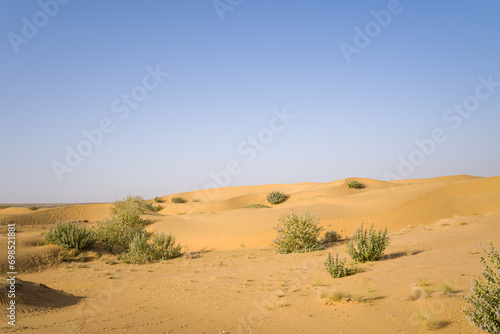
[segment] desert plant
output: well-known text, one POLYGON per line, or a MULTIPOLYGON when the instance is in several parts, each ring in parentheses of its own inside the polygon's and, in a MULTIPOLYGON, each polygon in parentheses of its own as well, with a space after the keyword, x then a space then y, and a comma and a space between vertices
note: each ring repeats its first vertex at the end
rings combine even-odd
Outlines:
POLYGON ((185 199, 184 199, 180 197, 174 197, 170 200, 174 203, 184 203, 186 202, 185 199))
POLYGON ((140 219, 134 223, 124 222, 117 217, 111 217, 97 223, 95 230, 96 239, 100 242, 112 248, 119 246, 127 249, 136 236, 142 232, 146 224, 146 221, 140 219))
POLYGON ((146 207, 147 209, 152 211, 154 212, 158 212, 162 210, 163 208, 164 210, 164 206, 160 205, 155 205, 152 203, 146 203, 146 207))
POLYGON ((391 241, 387 235, 387 226, 384 231, 380 229, 376 232, 374 229, 374 224, 371 225, 370 230, 363 229, 363 222, 353 235, 352 240, 347 243, 347 251, 353 260, 358 262, 375 261, 381 258, 385 249, 391 241))
POLYGON ((463 310, 473 324, 482 329, 490 333, 500 333, 500 255, 495 249, 491 241, 489 242, 489 249, 484 249, 488 259, 492 266, 492 268, 483 256, 480 260, 484 267, 484 271, 482 271, 482 278, 472 280, 471 288, 472 294, 464 297, 468 304, 463 310))
POLYGON ((166 235, 162 233, 146 234, 148 233, 141 233, 136 235, 130 245, 129 250, 122 258, 125 262, 137 264, 142 264, 157 260, 167 260, 173 258, 178 257, 182 254, 180 245, 175 245, 175 238, 170 234, 166 235))
POLYGON ((3 204, 2 204, 1 206, 0 204, 0 209, 6 209, 12 206, 9 205, 3 204))
POLYGON ((154 198, 155 202, 160 203, 164 202, 163 201, 159 196, 157 196, 154 198))
POLYGON ((348 188, 357 189, 361 189, 365 187, 364 185, 356 180, 351 180, 346 182, 348 186, 348 188))
POLYGON ((35 206, 30 206, 29 209, 33 211, 35 211, 41 208, 42 207, 38 206, 34 205, 35 206))
POLYGON ((270 204, 275 205, 282 203, 288 199, 288 195, 285 194, 278 191, 273 191, 267 195, 267 200, 270 204))
POLYGON ((146 202, 139 196, 134 196, 128 195, 125 199, 116 201, 112 210, 112 214, 124 223, 134 224, 136 222, 140 220, 140 216, 144 213, 147 208, 146 202))
POLYGON ((341 239, 340 235, 335 231, 333 230, 330 231, 326 231, 324 236, 322 240, 321 238, 321 243, 325 244, 329 243, 333 243, 341 239))
POLYGON ((195 198, 194 199, 193 197, 192 202, 199 202, 199 199, 195 198))
POLYGON ((335 257, 334 257, 329 253, 327 258, 324 263, 327 271, 334 278, 339 278, 351 275, 355 273, 356 272, 356 268, 351 268, 346 266, 346 259, 339 259, 339 257, 337 253, 335 257))
POLYGON ((320 219, 308 212, 298 215, 293 211, 289 214, 283 214, 279 221, 278 226, 274 228, 277 230, 278 234, 277 238, 272 242, 275 244, 277 252, 280 253, 285 254, 293 252, 308 252, 318 250, 324 248, 317 239, 323 228, 318 226, 320 219))
POLYGON ((45 241, 48 243, 58 245, 63 247, 67 249, 73 249, 78 250, 92 247, 95 242, 94 236, 92 230, 82 226, 79 226, 73 223, 65 222, 60 222, 54 226, 46 233, 45 237, 45 241))
POLYGON ((272 207, 260 204, 254 204, 250 205, 243 208, 253 209, 266 208, 270 208, 272 207))

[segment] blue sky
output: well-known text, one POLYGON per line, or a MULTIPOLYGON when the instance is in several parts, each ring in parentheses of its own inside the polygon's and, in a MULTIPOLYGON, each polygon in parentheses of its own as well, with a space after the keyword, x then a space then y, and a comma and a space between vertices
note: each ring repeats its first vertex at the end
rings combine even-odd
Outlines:
POLYGON ((182 1, 78 1, 58 0, 24 1, 4 0, 0 5, 1 114, 0 203, 45 202, 109 202, 133 193, 147 198, 220 185, 232 186, 277 183, 324 182, 356 176, 380 179, 433 177, 454 174, 499 175, 500 111, 500 3, 489 1, 464 2, 406 1, 264 1, 260 0, 182 1), (80 157, 68 160, 68 152, 72 150, 80 157), (82 131, 95 134, 93 144, 82 131), (283 120, 275 115, 293 115, 283 120))

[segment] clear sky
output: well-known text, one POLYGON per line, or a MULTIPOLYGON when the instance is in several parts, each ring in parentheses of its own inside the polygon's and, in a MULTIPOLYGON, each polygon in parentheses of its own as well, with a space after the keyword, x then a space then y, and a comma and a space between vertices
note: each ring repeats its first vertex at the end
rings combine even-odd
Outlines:
POLYGON ((296 0, 144 1, 48 0, 34 1, 3 0, 0 5, 0 113, 0 203, 45 202, 109 202, 133 193, 147 198, 208 187, 307 182, 324 182, 351 177, 368 177, 382 180, 432 177, 456 174, 491 176, 500 174, 500 3, 496 1, 439 1, 424 0, 358 1, 296 0))

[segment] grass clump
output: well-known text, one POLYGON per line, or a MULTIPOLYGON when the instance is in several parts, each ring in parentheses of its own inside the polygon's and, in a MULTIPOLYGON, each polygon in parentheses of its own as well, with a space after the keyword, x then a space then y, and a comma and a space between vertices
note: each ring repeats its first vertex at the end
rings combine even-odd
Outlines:
POLYGON ((448 324, 445 322, 437 320, 434 316, 428 313, 422 312, 421 311, 418 315, 422 328, 425 330, 431 331, 440 329, 446 326, 448 324))
POLYGON ((152 203, 146 203, 146 207, 147 209, 152 211, 154 212, 158 212, 162 210, 163 208, 164 210, 164 206, 160 205, 155 205, 152 203))
POLYGON ((272 207, 260 204, 252 204, 254 205, 250 205, 243 208, 253 209, 266 208, 270 208, 272 207))
POLYGON ((36 211, 42 207, 38 206, 34 205, 34 206, 29 207, 30 210, 35 211, 36 211))
POLYGON ((160 203, 164 202, 163 201, 159 196, 157 196, 154 198, 155 202, 160 203))
POLYGON ((199 202, 199 199, 195 198, 194 199, 193 197, 192 202, 199 202))
POLYGON ((273 191, 267 195, 267 200, 270 204, 275 205, 285 202, 288 198, 288 195, 278 191, 273 191))
POLYGON ((333 243, 338 241, 342 238, 341 237, 336 231, 332 230, 330 231, 325 232, 324 236, 321 240, 321 243, 324 244, 333 243))
POLYGON ((346 181, 348 188, 353 189, 360 189, 365 188, 365 185, 356 180, 349 180, 351 181, 346 181))
POLYGON ((455 290, 453 286, 447 283, 443 283, 440 287, 440 292, 444 294, 450 294, 455 292, 455 290))
POLYGON ((387 235, 387 226, 384 231, 380 229, 377 231, 374 230, 374 224, 372 224, 369 230, 363 229, 363 222, 353 235, 352 240, 347 243, 347 251, 353 260, 358 262, 375 261, 381 258, 385 249, 391 241, 387 235))
POLYGON ((488 261, 482 256, 480 260, 484 267, 481 278, 472 280, 471 288, 472 294, 464 297, 468 304, 463 310, 472 323, 481 329, 489 333, 500 333, 500 255, 491 242, 489 242, 489 249, 484 250, 486 254, 488 261))
POLYGON ((277 252, 284 254, 295 252, 309 252, 322 249, 323 247, 318 241, 318 237, 323 228, 318 226, 320 219, 308 212, 299 215, 293 211, 289 214, 283 214, 279 221, 278 226, 274 228, 277 230, 278 234, 277 238, 272 242, 275 244, 277 252))
POLYGON ((171 199, 172 203, 185 203, 186 201, 186 200, 180 197, 174 197, 171 199))
POLYGON ((351 268, 346 266, 346 259, 339 259, 339 257, 337 253, 335 257, 334 257, 329 253, 327 258, 324 263, 327 271, 334 278, 339 278, 351 275, 355 273, 356 272, 356 268, 351 268))
POLYGON ((460 221, 460 226, 463 226, 469 224, 467 222, 463 221, 461 223, 460 221))
POLYGON ((95 242, 93 231, 91 229, 68 222, 60 222, 54 226, 46 233, 45 237, 45 241, 48 243, 58 245, 63 247, 66 249, 73 249, 78 250, 92 247, 95 242))

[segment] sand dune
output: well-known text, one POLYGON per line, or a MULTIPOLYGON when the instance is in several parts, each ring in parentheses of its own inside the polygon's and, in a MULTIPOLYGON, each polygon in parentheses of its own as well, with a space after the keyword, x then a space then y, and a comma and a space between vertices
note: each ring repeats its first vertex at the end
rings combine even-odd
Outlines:
MULTIPOLYGON (((58 221, 75 221, 88 220, 90 225, 110 214, 111 204, 98 204, 42 209, 35 212, 22 208, 0 209, 0 224, 15 222, 18 230, 18 270, 21 281, 17 332, 25 333, 231 333, 424 333, 430 323, 438 333, 482 333, 469 323, 461 311, 465 303, 460 293, 468 293, 471 279, 481 272, 479 244, 491 240, 500 250, 500 176, 484 178, 461 175, 438 178, 386 182, 363 178, 354 178, 367 186, 362 189, 349 189, 344 180, 322 183, 281 184, 225 188, 212 191, 212 195, 199 191, 162 196, 164 209, 157 213, 147 212, 144 216, 153 222, 147 227, 151 231, 172 232, 183 246, 187 256, 162 263, 154 263, 140 266, 121 263, 118 257, 100 248, 84 253, 85 262, 61 262, 57 260, 58 246, 44 245, 42 232, 58 221), (345 244, 341 242, 314 253, 279 255, 270 247, 276 235, 275 227, 280 216, 293 210, 300 212, 310 211, 321 217, 324 228, 349 236, 361 221, 389 229, 391 243, 382 262, 359 264, 363 272, 339 279, 330 278, 323 263, 329 252, 347 258, 345 244), (267 208, 251 209, 246 207, 255 204, 269 205, 265 197, 274 189, 290 195, 286 202, 267 208), (338 302, 326 297, 335 290, 345 296, 338 302), (173 204, 170 199, 177 196, 185 198, 187 203, 173 204), (444 283, 451 287, 451 292, 441 292, 444 283), (432 322, 422 321, 422 315, 430 315, 432 322), (415 298, 418 289, 424 294, 415 298)), ((2 268, 5 272, 6 259, 2 251, 2 268)), ((1 238, 0 247, 6 248, 6 239, 1 238)), ((0 328, 7 330, 5 321, 0 328)))

